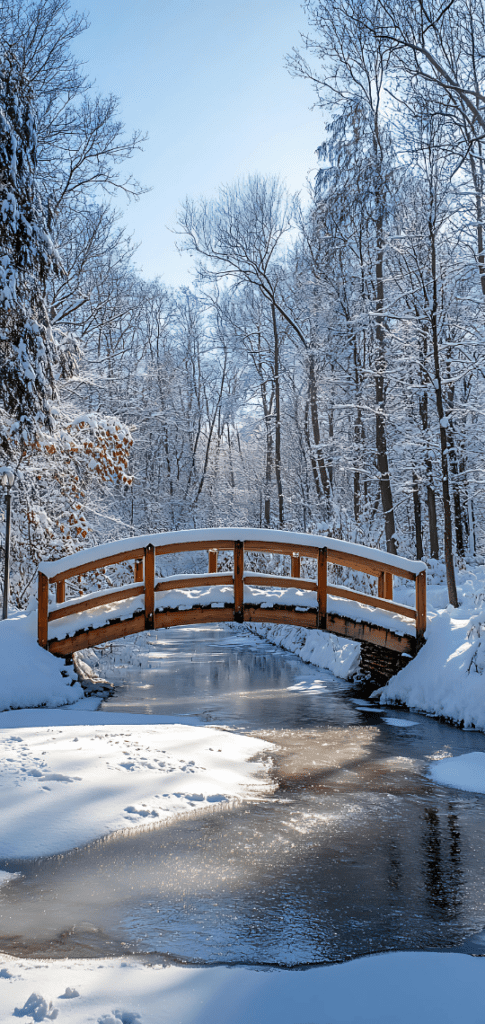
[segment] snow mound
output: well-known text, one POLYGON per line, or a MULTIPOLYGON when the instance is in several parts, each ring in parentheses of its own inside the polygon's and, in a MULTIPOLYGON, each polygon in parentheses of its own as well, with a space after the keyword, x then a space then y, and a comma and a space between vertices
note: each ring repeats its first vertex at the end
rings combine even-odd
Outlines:
POLYGON ((485 793, 485 753, 478 751, 454 757, 450 757, 434 762, 430 767, 430 773, 433 780, 439 784, 477 793, 485 793))
POLYGON ((73 667, 65 665, 64 660, 54 656, 37 644, 37 612, 28 613, 20 613, 0 622, 0 710, 27 708, 42 706, 51 708, 74 703, 80 700, 84 695, 73 667))

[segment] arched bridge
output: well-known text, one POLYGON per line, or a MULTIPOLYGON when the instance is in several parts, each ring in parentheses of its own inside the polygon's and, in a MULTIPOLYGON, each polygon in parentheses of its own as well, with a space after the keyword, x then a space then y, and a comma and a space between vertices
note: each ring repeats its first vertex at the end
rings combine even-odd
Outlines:
MULTIPOLYGON (((119 540, 39 565, 38 616, 38 644, 62 657, 78 650, 145 630, 178 625, 230 621, 288 624, 323 630, 412 657, 423 641, 426 624, 426 565, 338 539, 261 529, 220 528, 163 533, 119 540), (176 555, 202 552, 208 555, 207 573, 172 574, 176 555), (115 566, 126 577, 129 562, 130 583, 106 587, 106 567, 115 566), (276 556, 281 574, 259 571, 266 556, 276 556), (354 585, 356 578, 364 578, 367 592, 340 585, 342 575, 354 585), (398 580, 400 601, 394 600, 393 579, 398 580), (84 592, 85 576, 91 592, 84 592), (169 563, 170 575, 163 574, 169 563)), ((192 554, 192 560, 200 560, 200 554, 192 554)))

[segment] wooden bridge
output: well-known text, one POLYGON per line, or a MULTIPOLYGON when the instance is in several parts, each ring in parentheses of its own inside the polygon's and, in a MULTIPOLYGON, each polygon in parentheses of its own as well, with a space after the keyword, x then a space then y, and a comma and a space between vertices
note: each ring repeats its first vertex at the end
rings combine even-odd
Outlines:
POLYGON ((426 565, 362 546, 329 538, 271 530, 226 528, 164 533, 120 540, 39 565, 38 614, 38 644, 55 654, 64 657, 78 650, 141 631, 190 624, 232 621, 286 624, 319 629, 412 657, 423 641, 426 624, 426 565), (157 559, 182 553, 207 552, 209 570, 205 573, 157 576, 157 559), (372 578, 375 593, 366 593, 333 583, 334 570, 328 571, 331 565, 372 578), (247 569, 250 554, 286 556, 289 576, 247 569), (99 587, 107 566, 128 567, 133 581, 122 586, 99 587), (393 577, 407 581, 412 604, 397 603, 393 598, 393 577), (80 589, 87 574, 98 588, 87 594, 80 589), (78 594, 66 598, 66 581, 73 580, 78 594), (218 572, 219 552, 229 568, 218 572), (55 585, 55 599, 49 600, 49 587, 55 585))

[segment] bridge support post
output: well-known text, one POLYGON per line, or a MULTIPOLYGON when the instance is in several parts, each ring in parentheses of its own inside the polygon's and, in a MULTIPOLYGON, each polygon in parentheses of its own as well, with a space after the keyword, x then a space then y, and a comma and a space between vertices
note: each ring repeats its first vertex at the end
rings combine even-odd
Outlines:
POLYGON ((317 589, 318 608, 317 615, 317 628, 325 630, 327 625, 327 547, 319 549, 318 555, 318 566, 317 589))
POLYGON ((154 590, 155 582, 155 547, 150 543, 144 550, 145 554, 144 558, 145 566, 145 629, 149 630, 154 628, 154 614, 155 594, 154 590))
POLYGON ((416 640, 418 649, 423 642, 427 621, 426 596, 426 572, 423 571, 416 576, 415 586, 416 590, 416 640))
POLYGON ((48 611, 49 583, 48 579, 44 574, 39 572, 38 583, 38 642, 41 647, 47 648, 48 640, 48 611))
POLYGON ((244 543, 240 541, 234 541, 234 620, 237 622, 244 622, 244 610, 243 606, 244 588, 243 580, 244 566, 244 543))

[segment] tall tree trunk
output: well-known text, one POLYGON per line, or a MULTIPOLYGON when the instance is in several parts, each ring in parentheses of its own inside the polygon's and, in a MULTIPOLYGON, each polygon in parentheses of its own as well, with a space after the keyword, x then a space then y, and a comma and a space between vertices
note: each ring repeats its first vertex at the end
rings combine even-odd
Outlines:
POLYGON ((315 459, 319 474, 323 493, 329 506, 331 497, 331 485, 330 480, 322 450, 320 429, 318 411, 317 390, 314 358, 311 352, 309 356, 308 373, 308 394, 310 409, 314 447, 315 459))
POLYGON ((377 464, 380 492, 385 524, 386 547, 389 553, 396 554, 397 550, 395 532, 395 522, 392 491, 389 470, 385 415, 385 334, 383 313, 384 305, 383 232, 383 218, 380 214, 377 219, 376 232, 377 253, 375 270, 376 280, 376 302, 375 333, 377 345, 377 353, 375 381, 376 420, 375 425, 377 464))
POLYGON ((431 249, 431 267, 433 294, 433 299, 431 313, 431 328, 433 351, 434 373, 434 386, 436 405, 439 423, 443 509, 444 519, 444 552, 449 601, 452 606, 458 607, 458 601, 455 576, 453 553, 452 520, 449 477, 448 454, 448 421, 445 415, 441 377, 438 325, 438 291, 436 249, 435 226, 431 216, 428 223, 431 249))
POLYGON ((422 530, 422 524, 421 501, 419 491, 419 482, 414 470, 413 473, 413 503, 415 530, 416 546, 416 558, 420 561, 423 557, 422 530))
POLYGON ((278 515, 280 528, 284 526, 284 505, 282 481, 281 468, 281 412, 280 389, 280 350, 279 337, 276 319, 276 311, 274 303, 271 304, 274 341, 274 382, 275 404, 275 473, 277 485, 278 501, 278 515))

